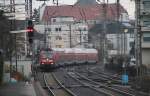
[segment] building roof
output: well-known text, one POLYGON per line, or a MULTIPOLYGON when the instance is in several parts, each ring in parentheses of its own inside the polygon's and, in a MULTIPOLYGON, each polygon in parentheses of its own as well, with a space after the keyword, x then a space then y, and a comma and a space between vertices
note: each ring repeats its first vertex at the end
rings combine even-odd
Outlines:
MULTIPOLYGON (((46 6, 44 12, 42 19, 44 21, 50 21, 50 19, 54 17, 58 17, 59 15, 59 17, 64 16, 69 17, 67 16, 72 17, 74 17, 76 21, 83 20, 98 20, 98 19, 102 20, 103 16, 103 8, 102 4, 97 4, 95 5, 87 5, 81 6, 75 5, 71 5, 55 6, 46 6)), ((117 4, 108 4, 107 13, 107 19, 110 20, 115 20, 117 16, 117 4)), ((127 13, 127 12, 120 4, 120 13, 127 13)))

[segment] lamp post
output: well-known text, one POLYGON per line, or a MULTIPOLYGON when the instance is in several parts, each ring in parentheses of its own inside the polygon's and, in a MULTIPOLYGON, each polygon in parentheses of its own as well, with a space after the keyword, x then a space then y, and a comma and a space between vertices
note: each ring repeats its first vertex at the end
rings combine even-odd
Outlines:
POLYGON ((127 48, 126 43, 126 41, 127 37, 126 39, 126 34, 128 31, 128 29, 124 29, 124 55, 126 55, 126 46, 127 48))

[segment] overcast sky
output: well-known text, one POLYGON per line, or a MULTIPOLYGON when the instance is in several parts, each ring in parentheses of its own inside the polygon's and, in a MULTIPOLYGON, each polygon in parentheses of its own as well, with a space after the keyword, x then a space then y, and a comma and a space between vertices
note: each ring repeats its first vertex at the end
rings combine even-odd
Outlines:
MULTIPOLYGON (((120 0, 121 6, 122 4, 124 8, 127 9, 128 13, 129 13, 129 17, 130 19, 134 19, 135 18, 134 15, 135 11, 134 13, 135 9, 135 5, 133 1, 129 0, 120 0)), ((78 0, 59 0, 59 3, 63 5, 64 4, 74 5, 73 4, 78 0)), ((38 8, 38 6, 39 6, 44 2, 34 0, 33 5, 34 7, 38 8)), ((52 1, 54 0, 49 0, 51 1, 47 2, 47 4, 52 5, 52 1)), ((114 3, 117 1, 115 0, 109 0, 110 3, 114 3)), ((104 0, 100 0, 102 1, 104 0)))

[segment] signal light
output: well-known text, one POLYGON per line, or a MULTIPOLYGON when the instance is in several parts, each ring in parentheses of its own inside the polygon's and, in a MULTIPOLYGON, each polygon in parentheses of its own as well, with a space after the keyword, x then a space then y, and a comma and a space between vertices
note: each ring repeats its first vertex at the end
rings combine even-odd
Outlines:
POLYGON ((32 20, 28 20, 28 21, 27 25, 28 23, 27 28, 28 40, 31 45, 33 42, 34 33, 34 29, 33 25, 34 27, 32 20))
POLYGON ((27 27, 27 32, 33 32, 34 30, 34 28, 32 27, 27 27))

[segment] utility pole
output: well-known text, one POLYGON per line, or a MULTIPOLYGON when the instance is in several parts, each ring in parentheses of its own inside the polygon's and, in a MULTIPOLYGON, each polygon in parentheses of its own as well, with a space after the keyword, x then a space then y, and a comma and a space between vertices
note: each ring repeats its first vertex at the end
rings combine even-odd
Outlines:
POLYGON ((142 35, 140 23, 140 13, 141 7, 140 9, 141 5, 140 7, 141 0, 135 0, 135 5, 136 9, 135 7, 136 11, 136 20, 135 31, 136 35, 135 42, 135 53, 137 68, 137 76, 140 76, 142 74, 138 74, 142 71, 140 69, 142 68, 140 68, 142 64, 142 49, 141 45, 142 41, 142 35))

